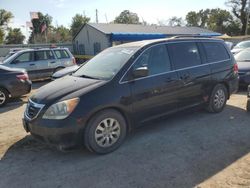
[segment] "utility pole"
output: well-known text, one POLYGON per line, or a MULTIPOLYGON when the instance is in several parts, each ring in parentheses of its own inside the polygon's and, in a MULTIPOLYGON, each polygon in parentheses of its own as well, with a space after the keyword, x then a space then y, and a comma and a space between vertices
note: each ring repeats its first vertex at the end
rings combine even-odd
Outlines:
POLYGON ((96 8, 96 23, 98 23, 98 10, 96 8))
POLYGON ((250 0, 248 0, 247 12, 246 16, 247 14, 246 20, 246 24, 245 35, 249 34, 248 33, 248 25, 250 13, 250 0))

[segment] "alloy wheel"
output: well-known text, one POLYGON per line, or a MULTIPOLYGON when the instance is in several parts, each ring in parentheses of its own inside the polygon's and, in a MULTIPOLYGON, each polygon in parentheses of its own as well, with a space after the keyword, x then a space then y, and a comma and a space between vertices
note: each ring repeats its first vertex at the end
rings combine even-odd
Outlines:
POLYGON ((224 92, 223 89, 219 89, 215 94, 214 99, 214 104, 217 109, 218 109, 222 108, 225 102, 226 97, 224 92))
POLYGON ((6 96, 4 92, 0 91, 0 105, 4 104, 4 103, 6 100, 6 96))
POLYGON ((121 128, 121 127, 119 123, 116 119, 112 118, 106 118, 100 122, 96 128, 95 133, 95 140, 97 144, 101 147, 109 147, 116 143, 120 136, 121 128))

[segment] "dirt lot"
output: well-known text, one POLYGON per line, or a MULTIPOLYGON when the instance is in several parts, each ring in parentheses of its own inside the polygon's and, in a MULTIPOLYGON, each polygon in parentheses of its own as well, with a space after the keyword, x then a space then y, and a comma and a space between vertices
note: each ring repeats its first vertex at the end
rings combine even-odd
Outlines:
MULTIPOLYGON (((133 132, 119 150, 107 155, 99 156, 90 153, 84 148, 65 153, 60 152, 46 145, 43 145, 34 140, 23 130, 21 120, 25 106, 26 97, 22 100, 13 102, 0 110, 0 187, 102 187, 116 187, 114 188, 123 187, 151 187, 186 187, 250 187, 250 114, 245 111, 246 99, 245 91, 238 94, 233 95, 224 111, 219 114, 209 114, 203 111, 195 110, 179 113, 175 115, 149 124, 133 132)), ((42 84, 39 83, 34 86, 37 88, 42 84)))

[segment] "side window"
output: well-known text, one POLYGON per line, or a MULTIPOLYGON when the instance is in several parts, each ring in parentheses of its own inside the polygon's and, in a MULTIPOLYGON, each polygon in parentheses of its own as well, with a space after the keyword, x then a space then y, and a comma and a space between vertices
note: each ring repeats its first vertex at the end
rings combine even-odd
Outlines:
POLYGON ((199 65, 201 64, 201 60, 198 48, 195 42, 185 42, 181 43, 176 43, 168 44, 169 53, 173 64, 175 68, 176 69, 180 69, 189 67, 199 65))
POLYGON ((38 61, 44 60, 53 59, 53 55, 50 51, 46 50, 48 51, 35 51, 35 60, 38 61))
POLYGON ((166 72, 171 71, 171 66, 167 50, 165 45, 157 45, 159 46, 155 46, 148 49, 139 57, 133 67, 134 70, 140 67, 147 67, 149 71, 149 75, 153 75, 162 73, 166 72))
POLYGON ((20 63, 24 62, 28 62, 33 60, 32 54, 34 53, 31 52, 26 52, 18 56, 15 60, 16 61, 20 62, 20 63))
POLYGON ((50 59, 55 59, 53 52, 50 50, 48 51, 46 51, 47 58, 50 59))
POLYGON ((66 50, 54 50, 55 53, 57 58, 59 59, 68 58, 70 57, 66 50))
POLYGON ((222 43, 214 42, 203 42, 204 49, 206 53, 207 58, 207 62, 210 63, 220 61, 226 60, 231 58, 230 57, 226 49, 222 43))

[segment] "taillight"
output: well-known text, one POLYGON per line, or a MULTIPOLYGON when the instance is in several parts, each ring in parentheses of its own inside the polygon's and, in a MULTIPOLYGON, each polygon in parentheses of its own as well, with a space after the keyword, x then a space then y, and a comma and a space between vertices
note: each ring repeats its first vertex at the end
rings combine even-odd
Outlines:
POLYGON ((235 63, 233 68, 234 72, 234 73, 238 73, 238 67, 237 63, 235 63))
POLYGON ((17 79, 21 80, 19 81, 24 81, 29 79, 28 74, 26 73, 22 73, 24 74, 16 75, 17 79))
POLYGON ((77 65, 76 64, 76 60, 73 56, 73 60, 72 58, 73 61, 73 64, 77 65))

